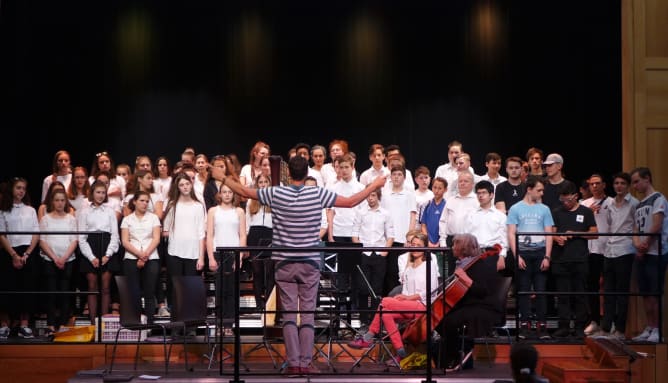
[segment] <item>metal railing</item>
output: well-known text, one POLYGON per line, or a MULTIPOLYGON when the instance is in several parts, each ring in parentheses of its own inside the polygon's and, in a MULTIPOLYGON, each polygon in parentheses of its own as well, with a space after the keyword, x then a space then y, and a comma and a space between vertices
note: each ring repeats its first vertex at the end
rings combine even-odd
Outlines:
MULTIPOLYGON (((97 278, 98 291, 78 291, 74 290, 66 291, 46 291, 42 290, 30 291, 0 291, 0 295, 59 295, 82 296, 88 296, 93 295, 97 296, 97 312, 95 315, 97 322, 97 338, 100 343, 102 340, 102 329, 101 312, 102 308, 101 301, 101 294, 100 290, 102 285, 102 275, 98 267, 97 278)), ((109 233, 97 231, 0 231, 0 235, 37 235, 41 236, 48 235, 76 235, 103 236, 109 233)), ((38 244, 29 257, 38 257, 41 259, 37 262, 42 262, 39 245, 38 244)), ((99 254, 104 254, 105 250, 102 246, 103 241, 99 241, 100 245, 96 252, 99 254)), ((78 262, 77 258, 70 262, 78 262)), ((84 304, 82 299, 81 304, 84 304)), ((95 323, 90 324, 95 326, 95 323)))
MULTIPOLYGON (((218 247, 215 251, 230 252, 237 254, 242 251, 259 252, 292 252, 329 253, 371 251, 405 252, 410 251, 422 251, 427 253, 448 252, 451 248, 441 247, 412 247, 408 248, 392 247, 366 247, 362 248, 350 245, 350 247, 340 246, 333 248, 324 248, 320 246, 293 248, 295 247, 259 246, 237 247, 218 247)), ((235 327, 234 336, 234 382, 240 382, 241 372, 240 368, 241 362, 240 303, 240 257, 235 255, 234 290, 235 309, 234 318, 235 327)), ((659 301, 659 324, 663 319, 662 300, 663 290, 647 293, 615 292, 594 292, 520 291, 515 283, 515 296, 528 295, 597 295, 602 296, 615 295, 638 296, 656 296, 659 301)), ((55 294, 78 295, 97 295, 98 301, 96 317, 98 318, 98 341, 102 342, 101 309, 101 291, 73 291, 60 292, 46 291, 0 291, 1 295, 40 295, 55 294)), ((660 234, 632 233, 623 234, 615 233, 593 233, 583 232, 579 233, 517 232, 515 236, 516 243, 519 243, 519 237, 525 235, 554 236, 563 235, 588 237, 592 235, 603 236, 653 236, 658 237, 659 253, 662 253, 660 234)), ((104 233, 93 231, 59 232, 25 231, 9 232, 0 232, 0 235, 82 235, 103 235, 104 233)), ((432 382, 433 370, 431 365, 433 340, 431 330, 426 337, 427 347, 427 366, 425 376, 425 382, 432 382)), ((431 318, 432 300, 427 298, 425 310, 421 311, 410 311, 410 313, 426 315, 427 328, 432 329, 431 318)), ((434 286, 431 286, 431 262, 426 262, 426 275, 427 291, 434 291, 434 286)), ((515 278, 520 271, 518 265, 521 252, 518 247, 515 257, 515 278)), ((219 374, 224 375, 222 359, 223 352, 219 352, 219 374)), ((516 329, 519 329, 519 308, 516 304, 515 311, 516 329)), ((223 305, 217 301, 218 312, 216 314, 217 318, 222 318, 223 305)), ((288 312, 281 310, 263 310, 263 312, 276 314, 288 312)), ((223 346, 223 336, 216 339, 221 351, 223 346)), ((101 288, 101 273, 98 272, 98 290, 101 288)), ((383 312, 407 313, 409 311, 392 311, 383 309, 383 312)), ((105 250, 99 246, 98 253, 103 254, 105 250)), ((39 249, 35 249, 33 256, 38 256, 39 249)), ((661 326, 659 326, 659 336, 662 340, 661 326)), ((657 269, 659 280, 663 277, 657 269)), ((217 272, 223 272, 221 267, 217 272)), ((345 312, 352 313, 353 309, 345 312)))

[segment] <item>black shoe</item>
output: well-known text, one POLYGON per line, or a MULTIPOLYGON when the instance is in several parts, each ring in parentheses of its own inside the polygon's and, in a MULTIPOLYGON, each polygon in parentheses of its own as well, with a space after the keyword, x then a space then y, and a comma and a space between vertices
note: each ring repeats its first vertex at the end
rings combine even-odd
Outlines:
POLYGON ((33 330, 26 326, 22 326, 18 328, 18 336, 25 339, 30 339, 34 338, 34 335, 33 330))
POLYGON ((558 329, 552 334, 553 337, 558 338, 565 338, 570 336, 570 329, 562 327, 558 329))
POLYGON ((528 338, 531 336, 530 323, 526 322, 524 322, 520 324, 520 328, 519 332, 518 337, 523 340, 528 338))
POLYGON ((543 340, 550 340, 551 338, 547 330, 547 326, 545 322, 538 322, 536 326, 536 330, 538 339, 543 340))

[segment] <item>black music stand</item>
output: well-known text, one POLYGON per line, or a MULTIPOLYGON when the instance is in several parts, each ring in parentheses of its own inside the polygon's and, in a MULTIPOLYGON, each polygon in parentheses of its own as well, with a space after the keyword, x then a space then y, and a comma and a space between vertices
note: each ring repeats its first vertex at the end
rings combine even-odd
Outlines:
MULTIPOLYGON (((266 295, 264 305, 261 310, 262 320, 262 342, 258 343, 244 354, 244 358, 256 351, 264 348, 270 358, 275 370, 278 366, 275 356, 282 359, 281 353, 273 347, 269 340, 267 324, 266 301, 267 297, 266 295)), ((260 251, 254 256, 250 258, 250 262, 265 262, 267 256, 264 255, 264 251, 260 251)), ((267 268, 263 267, 264 277, 265 282, 267 278, 267 268)), ((267 247, 271 247, 271 242, 265 243, 267 247)), ((278 312, 275 313, 275 318, 278 319, 278 312)), ((246 371, 250 371, 248 367, 246 371)), ((261 242, 260 246, 262 246, 262 239, 261 242)), ((276 288, 275 283, 273 288, 276 288)))
POLYGON ((340 335, 339 337, 340 324, 343 323, 350 330, 356 334, 360 333, 352 327, 350 323, 341 318, 340 307, 340 300, 341 296, 350 296, 350 275, 345 273, 329 272, 323 272, 321 274, 329 277, 324 279, 329 282, 329 288, 321 282, 319 295, 324 295, 329 297, 328 314, 329 323, 316 337, 322 336, 323 333, 327 332, 327 341, 320 346, 315 345, 316 351, 314 359, 321 354, 326 360, 333 372, 338 372, 330 360, 344 353, 348 354, 348 356, 354 359, 354 355, 342 345, 340 335), (338 344, 341 350, 332 356, 333 344, 338 344), (325 347, 327 347, 327 351, 325 353, 325 347))
MULTIPOLYGON (((350 290, 349 298, 358 295, 353 293, 361 287, 359 282, 353 277, 356 275, 355 268, 361 263, 361 249, 364 244, 349 242, 325 242, 325 246, 329 248, 352 247, 358 247, 360 250, 348 251, 342 250, 327 252, 326 257, 326 262, 325 267, 342 275, 347 275, 350 277, 346 280, 347 285, 340 283, 336 288, 350 290)), ((348 330, 352 331, 354 337, 360 333, 352 326, 351 304, 349 300, 346 304, 347 311, 345 321, 340 314, 335 318, 339 323, 334 323, 337 330, 340 328, 340 323, 343 323, 348 330)), ((339 307, 343 304, 337 300, 337 304, 339 307)))
MULTIPOLYGON (((372 298, 380 302, 378 306, 378 311, 380 327, 378 333, 373 339, 373 343, 354 363, 350 370, 351 373, 357 365, 358 366, 364 358, 368 358, 373 362, 378 363, 382 363, 383 352, 391 358, 396 367, 401 368, 400 364, 393 355, 385 343, 385 339, 382 319, 383 309, 382 300, 379 299, 359 265, 357 265, 357 269, 369 292, 372 298), (377 360, 373 358, 370 354, 377 347, 379 347, 379 356, 377 360)), ((386 366, 384 371, 388 371, 388 366, 386 366)))

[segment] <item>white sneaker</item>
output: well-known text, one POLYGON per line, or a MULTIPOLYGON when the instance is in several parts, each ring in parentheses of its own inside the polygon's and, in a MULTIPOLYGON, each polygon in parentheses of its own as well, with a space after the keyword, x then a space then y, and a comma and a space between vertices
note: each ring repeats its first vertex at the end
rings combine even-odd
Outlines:
POLYGON ((650 333, 649 337, 647 337, 646 341, 649 342, 655 343, 659 343, 659 329, 657 328, 653 328, 650 333))
POLYGON ((10 333, 10 329, 6 326, 2 326, 1 328, 0 326, 0 339, 6 339, 8 338, 10 333))
POLYGON ((170 317, 171 315, 166 306, 160 306, 158 310, 156 316, 161 317, 170 317))
POLYGON ((599 331, 601 331, 601 329, 597 323, 598 322, 592 321, 590 323, 584 330, 585 335, 591 335, 599 331))
MULTIPOLYGON (((647 327, 637 336, 632 338, 633 341, 646 341, 650 336, 652 332, 652 328, 651 327, 647 327)), ((658 338, 658 333, 657 336, 658 338)))

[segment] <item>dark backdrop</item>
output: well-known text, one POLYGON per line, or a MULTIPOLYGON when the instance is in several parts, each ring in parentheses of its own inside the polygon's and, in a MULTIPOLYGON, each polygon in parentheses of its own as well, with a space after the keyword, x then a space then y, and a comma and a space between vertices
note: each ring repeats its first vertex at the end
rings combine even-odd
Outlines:
POLYGON ((478 174, 484 173, 484 154, 489 151, 523 156, 531 145, 564 155, 567 177, 577 182, 595 171, 608 175, 621 169, 620 1, 265 1, 80 1, 0 0, 0 75, 2 143, 0 179, 21 175, 31 180, 31 194, 36 197, 43 177, 50 173, 52 155, 62 147, 72 154, 73 165, 90 166, 96 152, 108 150, 117 162, 133 163, 137 154, 166 155, 176 161, 186 144, 205 154, 236 153, 245 163, 250 148, 257 139, 270 143, 273 152, 283 155, 298 141, 327 145, 334 137, 347 139, 358 156, 357 171, 368 168, 367 149, 372 143, 401 144, 409 170, 424 164, 433 170, 447 159, 446 144, 453 139, 462 141, 478 174))

